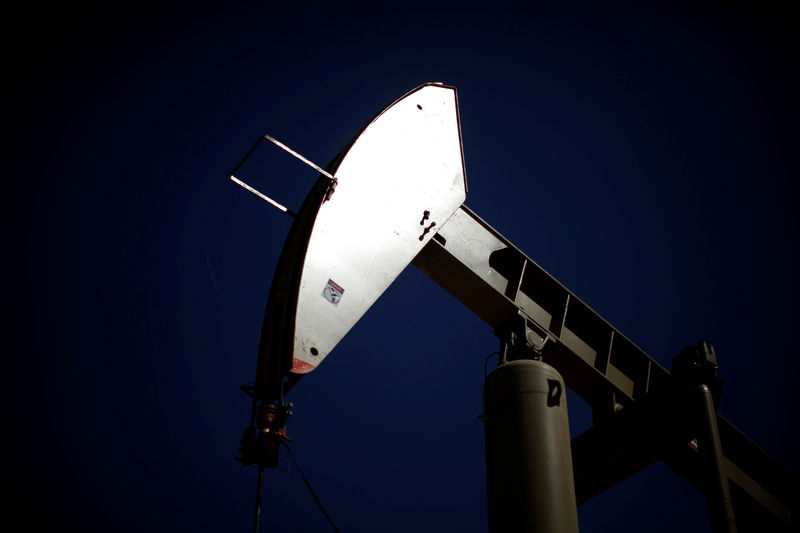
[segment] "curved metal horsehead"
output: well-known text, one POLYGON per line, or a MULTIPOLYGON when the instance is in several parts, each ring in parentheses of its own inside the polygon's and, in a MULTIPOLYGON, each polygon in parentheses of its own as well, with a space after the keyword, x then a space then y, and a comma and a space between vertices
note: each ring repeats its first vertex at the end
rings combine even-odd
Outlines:
POLYGON ((320 176, 299 211, 283 248, 272 284, 262 331, 256 380, 256 396, 266 399, 280 398, 304 374, 315 369, 461 205, 467 195, 456 92, 454 87, 431 83, 414 89, 383 110, 351 141, 325 170, 335 181, 325 175, 320 176))

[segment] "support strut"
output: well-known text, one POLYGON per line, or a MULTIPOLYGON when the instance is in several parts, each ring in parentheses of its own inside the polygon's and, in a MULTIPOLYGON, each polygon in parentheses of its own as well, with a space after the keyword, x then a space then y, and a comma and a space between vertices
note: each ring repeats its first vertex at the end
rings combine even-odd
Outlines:
POLYGON ((698 426, 699 440, 698 444, 699 450, 703 457, 706 470, 706 487, 705 491, 712 533, 736 533, 737 529, 735 520, 728 479, 722 465, 723 455, 717 423, 717 412, 711 391, 707 385, 701 384, 697 390, 697 408, 701 415, 698 426))

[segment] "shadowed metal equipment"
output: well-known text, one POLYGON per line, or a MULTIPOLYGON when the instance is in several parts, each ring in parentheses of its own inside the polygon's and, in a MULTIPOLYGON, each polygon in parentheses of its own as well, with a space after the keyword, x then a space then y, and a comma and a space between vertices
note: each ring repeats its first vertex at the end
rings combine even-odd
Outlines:
POLYGON ((278 262, 265 314, 254 386, 245 388, 253 400, 251 421, 241 441, 241 463, 259 467, 259 488, 264 468, 276 464, 279 444, 289 438, 284 429, 290 412, 285 397, 303 375, 316 369, 384 291, 409 264, 413 264, 492 327, 500 342, 498 365, 486 378, 484 396, 489 532, 565 533, 578 530, 576 507, 660 459, 706 495, 712 532, 765 530, 788 531, 797 528, 798 480, 717 413, 723 381, 717 374, 717 355, 704 341, 679 353, 669 372, 462 203, 467 191, 456 90, 433 82, 414 89, 379 113, 324 170, 265 134, 231 174, 231 179, 295 218, 278 262), (296 215, 233 175, 262 140, 269 140, 321 173, 296 215), (565 388, 569 387, 591 407, 595 426, 570 441, 565 388))

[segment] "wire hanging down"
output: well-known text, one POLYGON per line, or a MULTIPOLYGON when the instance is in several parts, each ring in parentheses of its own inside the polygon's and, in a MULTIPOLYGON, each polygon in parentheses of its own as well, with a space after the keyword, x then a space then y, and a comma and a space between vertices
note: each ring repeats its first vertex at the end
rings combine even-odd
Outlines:
POLYGON ((488 374, 488 363, 491 357, 495 355, 500 356, 500 352, 495 351, 495 352, 490 353, 486 358, 484 362, 484 378, 486 378, 488 374))
POLYGON ((295 467, 300 474, 309 491, 318 505, 324 515, 335 532, 339 533, 339 531, 335 524, 311 486, 310 483, 299 466, 289 446, 284 441, 284 445, 295 467))

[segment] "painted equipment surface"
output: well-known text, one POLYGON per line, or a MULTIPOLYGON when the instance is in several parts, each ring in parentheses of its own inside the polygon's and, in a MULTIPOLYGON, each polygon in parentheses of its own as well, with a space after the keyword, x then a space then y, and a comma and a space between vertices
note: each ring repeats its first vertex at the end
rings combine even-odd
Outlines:
POLYGON ((490 373, 485 382, 484 394, 489 532, 494 533, 521 531, 533 533, 550 532, 576 533, 578 529, 565 389, 562 378, 554 368, 540 361, 523 359, 502 364, 490 373))
POLYGON ((286 392, 291 385, 281 385, 280 380, 288 377, 293 385, 299 375, 314 370, 461 205, 467 193, 455 88, 439 84, 426 84, 406 94, 377 115, 328 167, 327 175, 322 175, 299 211, 283 249, 273 281, 263 327, 256 383, 261 397, 274 399, 286 392))
POLYGON ((411 91, 379 113, 324 171, 268 136, 263 136, 322 173, 296 215, 235 178, 230 178, 296 217, 280 256, 266 309, 254 386, 243 388, 254 398, 250 424, 241 442, 242 463, 259 467, 259 488, 265 467, 275 466, 278 445, 288 439, 284 426, 291 412, 283 397, 303 374, 315 369, 408 264, 412 263, 491 326, 500 341, 498 368, 488 376, 485 388, 486 449, 490 531, 564 532, 577 530, 576 507, 660 459, 706 496, 713 532, 759 530, 789 531, 797 528, 798 480, 716 412, 722 388, 715 351, 705 341, 685 349, 674 360, 669 372, 465 205, 466 185, 455 88, 432 82, 411 91), (595 426, 569 441, 564 385, 569 387, 591 407, 595 426), (272 420, 259 415, 275 410, 272 420))

